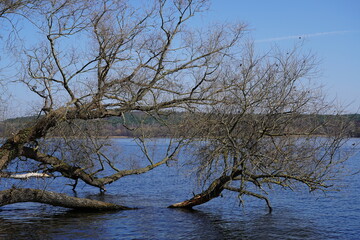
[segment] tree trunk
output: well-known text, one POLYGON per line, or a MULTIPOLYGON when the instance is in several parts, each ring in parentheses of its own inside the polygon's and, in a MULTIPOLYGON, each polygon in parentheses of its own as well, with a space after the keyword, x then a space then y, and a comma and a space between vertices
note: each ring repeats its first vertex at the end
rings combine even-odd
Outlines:
POLYGON ((170 205, 169 208, 191 208, 194 206, 202 204, 207 202, 214 198, 218 197, 224 189, 225 184, 229 182, 232 178, 232 176, 227 176, 225 175, 213 181, 211 185, 208 188, 208 189, 201 193, 196 195, 192 198, 188 200, 170 205))
POLYGON ((54 192, 35 189, 23 188, 12 188, 4 191, 0 191, 0 206, 16 203, 23 202, 36 202, 48 204, 55 206, 59 206, 69 208, 85 210, 94 211, 120 210, 130 210, 130 208, 123 206, 110 203, 103 202, 101 201, 82 198, 72 197, 65 194, 58 193, 54 192))

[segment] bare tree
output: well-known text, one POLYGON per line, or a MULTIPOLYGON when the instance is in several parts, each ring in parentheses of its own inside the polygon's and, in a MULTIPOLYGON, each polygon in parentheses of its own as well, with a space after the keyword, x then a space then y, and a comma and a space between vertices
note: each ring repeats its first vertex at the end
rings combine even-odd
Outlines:
MULTIPOLYGON (((220 195, 223 190, 238 192, 240 197, 247 195, 266 200, 271 211, 270 203, 266 196, 268 187, 276 184, 289 189, 302 182, 312 190, 329 188, 327 181, 337 174, 338 166, 345 158, 339 151, 344 138, 346 124, 342 124, 341 117, 328 117, 332 108, 325 100, 318 88, 314 88, 305 81, 313 76, 317 63, 311 55, 305 55, 296 47, 291 51, 283 52, 276 50, 262 56, 257 56, 251 44, 240 44, 246 29, 245 24, 214 26, 205 30, 190 27, 192 17, 207 8, 208 0, 155 0, 148 8, 137 8, 130 5, 130 1, 102 1, 46 0, 39 5, 28 5, 28 15, 20 14, 34 29, 35 42, 30 39, 19 49, 18 58, 20 73, 17 82, 26 86, 43 102, 34 113, 37 119, 21 130, 8 136, 0 148, 0 178, 46 177, 51 176, 71 179, 74 190, 78 180, 104 191, 105 186, 125 176, 144 173, 177 158, 179 151, 186 145, 194 152, 193 164, 197 165, 200 178, 209 187, 189 200, 175 204, 170 207, 193 207, 220 195), (123 124, 138 137, 139 151, 146 163, 123 165, 122 156, 108 154, 111 142, 99 137, 101 130, 101 122, 96 122, 107 117, 119 117, 123 124), (172 134, 167 150, 161 155, 152 156, 147 139, 153 135, 153 129, 144 123, 149 119, 156 122, 158 128, 172 134), (131 116, 140 116, 140 120, 135 126, 127 118, 131 116), (173 113, 183 121, 174 121, 173 113)), ((20 201, 36 201, 59 205, 59 198, 66 198, 66 205, 78 208, 89 208, 86 202, 45 191, 40 199, 37 189, 19 189, 0 192, 4 204, 20 201)), ((9 5, 3 4, 0 9, 2 16, 13 13, 9 5)), ((102 204, 92 203, 94 208, 105 209, 102 204)), ((109 209, 122 209, 125 207, 109 205, 109 209)))
POLYGON ((25 7, 32 7, 33 4, 37 2, 33 0, 4 0, 0 2, 0 17, 7 17, 7 15, 14 13, 15 13, 25 7))
MULTIPOLYGON (((217 95, 224 90, 222 86, 217 84, 216 77, 221 71, 221 64, 234 56, 232 49, 236 46, 244 32, 246 26, 240 25, 214 28, 207 30, 194 30, 188 27, 188 23, 194 15, 206 9, 207 1, 199 0, 154 1, 149 8, 138 9, 130 5, 129 1, 79 1, 65 0, 57 1, 49 0, 31 8, 31 15, 24 16, 39 33, 34 42, 28 41, 22 49, 21 58, 21 76, 17 82, 24 84, 42 100, 42 105, 35 114, 39 118, 27 127, 10 136, 0 148, 0 168, 3 172, 2 177, 10 177, 25 171, 61 176, 74 180, 74 189, 78 180, 104 190, 106 185, 128 175, 144 173, 175 158, 185 140, 171 141, 164 156, 153 159, 149 153, 145 138, 150 135, 139 134, 139 146, 149 164, 137 168, 122 169, 104 152, 105 144, 97 139, 91 127, 85 127, 89 121, 110 117, 121 117, 126 126, 126 113, 142 113, 160 121, 163 126, 169 126, 160 115, 169 113, 175 110, 193 108, 198 105, 209 105, 217 101, 217 95), (20 169, 16 172, 4 172, 20 159, 27 162, 26 167, 35 166, 31 169, 20 169), (51 148, 51 137, 60 132, 66 137, 51 148), (69 138, 64 129, 79 139, 69 138), (102 175, 108 167, 112 171, 109 175, 102 175)), ((14 191, 9 195, 14 197, 23 191, 14 191)), ((144 128, 138 127, 133 131, 140 131, 144 128)), ((54 200, 46 201, 41 198, 42 202, 50 203, 54 200)))
POLYGON ((263 56, 256 56, 251 45, 248 45, 241 59, 229 64, 228 69, 221 77, 223 86, 228 90, 219 96, 219 100, 217 104, 197 112, 195 117, 189 115, 188 120, 184 125, 188 126, 188 135, 194 137, 194 143, 191 148, 194 154, 193 164, 197 165, 197 172, 205 187, 204 191, 188 200, 169 206, 175 208, 181 207, 189 208, 209 201, 219 196, 225 190, 237 192, 241 203, 243 196, 250 196, 265 200, 271 213, 272 209, 267 195, 272 186, 277 185, 287 189, 293 189, 300 184, 304 184, 311 191, 319 189, 324 190, 332 186, 329 180, 334 180, 341 170, 340 166, 347 157, 340 149, 346 138, 346 132, 347 125, 331 105, 327 104, 319 89, 304 82, 313 77, 316 70, 317 63, 314 57, 308 54, 304 55, 297 46, 291 51, 283 52, 276 50, 263 56))

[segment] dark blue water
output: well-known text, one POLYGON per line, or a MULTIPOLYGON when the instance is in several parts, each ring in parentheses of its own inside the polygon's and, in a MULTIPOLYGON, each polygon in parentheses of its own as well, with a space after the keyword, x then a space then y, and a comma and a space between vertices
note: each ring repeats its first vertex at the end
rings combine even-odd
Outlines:
MULTIPOLYGON (((126 177, 110 185, 106 194, 99 194, 96 189, 80 184, 77 193, 78 197, 87 197, 140 208, 135 210, 106 213, 89 213, 72 211, 67 209, 34 203, 21 203, 3 207, 0 211, 0 239, 208 239, 360 239, 360 175, 348 176, 338 183, 342 186, 340 192, 316 193, 311 194, 302 188, 297 192, 286 191, 277 189, 271 192, 269 196, 274 209, 272 214, 268 214, 266 206, 263 201, 252 198, 245 198, 245 207, 241 207, 235 196, 230 193, 201 206, 192 211, 166 208, 170 204, 189 198, 196 187, 196 181, 187 175, 183 167, 179 166, 171 167, 164 166, 142 175, 126 177)), ((49 181, 37 180, 33 184, 51 190, 73 194, 69 187, 56 180, 49 181)), ((360 169, 360 153, 356 153, 347 163, 347 167, 352 170, 360 169)), ((129 152, 136 145, 128 139, 116 139, 117 143, 129 152)), ((2 181, 1 189, 8 188, 11 183, 2 181)), ((26 188, 30 182, 17 184, 26 188)))

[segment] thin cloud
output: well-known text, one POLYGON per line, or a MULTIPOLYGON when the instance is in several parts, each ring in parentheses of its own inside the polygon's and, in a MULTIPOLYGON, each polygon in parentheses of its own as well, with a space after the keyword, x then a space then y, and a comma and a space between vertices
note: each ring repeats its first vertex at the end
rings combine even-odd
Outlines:
POLYGON ((255 42, 270 42, 287 40, 296 39, 303 39, 313 37, 323 36, 328 35, 338 35, 355 32, 357 31, 353 31, 347 30, 349 31, 337 31, 327 32, 323 32, 308 34, 296 35, 281 37, 264 39, 260 40, 256 40, 255 42))

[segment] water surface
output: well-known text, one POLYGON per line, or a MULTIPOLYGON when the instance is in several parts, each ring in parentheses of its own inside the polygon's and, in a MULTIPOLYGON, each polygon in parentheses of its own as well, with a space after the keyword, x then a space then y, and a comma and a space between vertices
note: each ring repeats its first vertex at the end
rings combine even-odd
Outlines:
MULTIPOLYGON (((245 207, 240 207, 237 199, 231 194, 224 194, 223 198, 216 199, 193 210, 169 209, 165 207, 171 204, 189 198, 196 187, 194 179, 189 178, 182 167, 170 167, 163 166, 143 175, 126 177, 110 185, 106 194, 100 194, 96 189, 80 184, 78 188, 77 196, 102 200, 139 208, 138 210, 101 213, 86 213, 35 203, 20 203, 2 207, 0 211, 0 239, 208 239, 350 239, 360 239, 360 175, 348 176, 340 182, 343 187, 341 192, 330 192, 325 196, 321 193, 309 193, 303 189, 298 192, 286 191, 279 189, 270 193, 269 197, 274 209, 272 214, 268 214, 266 206, 263 201, 252 198, 245 198, 245 207)), ((49 183, 42 180, 36 180, 38 185, 61 192, 73 194, 70 188, 57 180, 49 183)), ((353 170, 360 169, 360 154, 356 154, 347 162, 347 167, 353 170)), ((128 139, 116 139, 117 143, 127 149, 130 154, 135 144, 128 139)), ((8 188, 9 183, 2 183, 1 188, 8 188)), ((22 184, 27 187, 27 182, 22 184)))

